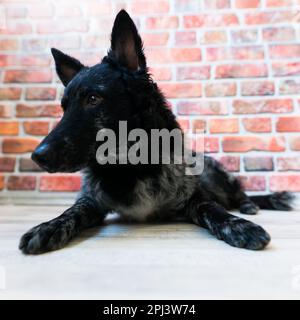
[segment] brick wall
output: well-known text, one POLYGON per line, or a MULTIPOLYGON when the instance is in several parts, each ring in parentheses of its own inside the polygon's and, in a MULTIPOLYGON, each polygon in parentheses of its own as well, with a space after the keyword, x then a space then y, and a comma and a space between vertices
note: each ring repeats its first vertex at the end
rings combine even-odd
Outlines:
POLYGON ((55 74, 49 48, 54 46, 80 59, 87 65, 96 64, 106 52, 113 18, 120 8, 126 8, 134 18, 143 36, 149 65, 155 78, 167 96, 183 127, 191 133, 205 130, 205 150, 220 159, 228 169, 240 175, 248 191, 264 192, 285 189, 300 192, 300 77, 300 0, 120 0, 51 0, 0 0, 0 12, 0 108, 0 197, 16 201, 19 196, 25 199, 51 197, 63 200, 66 194, 72 195, 80 186, 80 175, 49 175, 39 170, 30 160, 30 154, 42 137, 48 133, 61 116, 60 99, 63 89, 55 74), (57 196, 61 191, 64 196, 57 196))

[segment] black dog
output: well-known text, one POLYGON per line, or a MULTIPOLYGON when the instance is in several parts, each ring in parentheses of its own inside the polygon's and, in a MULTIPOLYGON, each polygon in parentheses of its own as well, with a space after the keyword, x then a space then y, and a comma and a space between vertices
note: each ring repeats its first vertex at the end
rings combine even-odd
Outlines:
POLYGON ((110 50, 100 63, 92 67, 85 67, 77 60, 55 49, 52 49, 58 75, 66 88, 62 101, 64 115, 57 127, 41 142, 32 155, 32 159, 48 172, 71 172, 83 170, 84 180, 81 192, 76 203, 59 217, 35 227, 22 237, 19 247, 25 254, 37 254, 63 247, 75 236, 84 229, 101 224, 108 213, 115 211, 125 218, 138 221, 181 219, 198 225, 207 229, 218 238, 235 247, 257 250, 262 249, 269 243, 270 237, 264 229, 253 223, 227 213, 227 209, 237 209, 246 214, 255 214, 259 209, 290 210, 291 195, 285 192, 262 196, 249 197, 244 193, 238 180, 227 173, 217 161, 209 157, 205 157, 205 169, 202 175, 185 175, 185 165, 167 164, 132 164, 100 165, 97 161, 95 155, 100 142, 96 142, 96 133, 103 128, 109 128, 117 132, 119 121, 127 121, 128 129, 141 128, 148 131, 154 128, 171 130, 179 127, 162 94, 148 73, 141 39, 133 22, 127 13, 123 10, 117 15, 112 32, 110 50))

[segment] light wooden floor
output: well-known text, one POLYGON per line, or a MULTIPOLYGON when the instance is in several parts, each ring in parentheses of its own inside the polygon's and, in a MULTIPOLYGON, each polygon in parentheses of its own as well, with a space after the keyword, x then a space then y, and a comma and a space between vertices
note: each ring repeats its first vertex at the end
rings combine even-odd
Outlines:
POLYGON ((300 298, 300 211, 290 212, 270 212, 262 211, 258 216, 247 217, 265 227, 273 237, 270 247, 266 251, 255 252, 233 248, 215 239, 204 230, 193 225, 183 224, 141 225, 128 225, 112 223, 100 229, 90 229, 64 249, 39 256, 24 256, 17 249, 20 236, 31 227, 39 223, 55 217, 63 211, 65 207, 0 206, 0 269, 5 270, 6 288, 0 291, 0 299, 19 298, 43 298, 125 299, 171 298, 186 299, 191 298, 200 299, 219 298, 223 299, 268 298, 280 299, 291 298, 300 298))

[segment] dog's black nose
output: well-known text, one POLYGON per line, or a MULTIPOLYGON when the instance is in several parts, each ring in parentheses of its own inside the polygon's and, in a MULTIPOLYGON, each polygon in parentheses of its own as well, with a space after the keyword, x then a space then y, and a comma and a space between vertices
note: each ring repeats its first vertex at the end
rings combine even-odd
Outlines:
POLYGON ((32 154, 31 159, 39 165, 44 168, 47 168, 51 161, 51 151, 48 144, 43 144, 39 146, 38 146, 32 154))

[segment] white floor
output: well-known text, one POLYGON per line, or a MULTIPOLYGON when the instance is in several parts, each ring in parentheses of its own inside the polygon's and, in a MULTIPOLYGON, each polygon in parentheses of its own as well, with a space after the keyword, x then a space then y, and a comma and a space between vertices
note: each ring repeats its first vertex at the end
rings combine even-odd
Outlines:
POLYGON ((20 236, 31 227, 39 223, 55 217, 63 211, 65 207, 0 206, 0 287, 0 299, 22 298, 49 299, 71 298, 92 299, 190 299, 232 299, 262 298, 275 299, 300 298, 300 211, 288 212, 272 212, 262 211, 259 215, 247 217, 266 228, 272 236, 272 241, 267 250, 256 252, 233 248, 209 235, 206 230, 187 224, 137 225, 126 225, 113 222, 100 229, 91 229, 62 250, 38 256, 25 256, 18 251, 17 247, 20 236))

